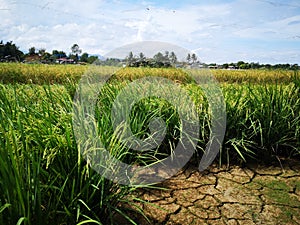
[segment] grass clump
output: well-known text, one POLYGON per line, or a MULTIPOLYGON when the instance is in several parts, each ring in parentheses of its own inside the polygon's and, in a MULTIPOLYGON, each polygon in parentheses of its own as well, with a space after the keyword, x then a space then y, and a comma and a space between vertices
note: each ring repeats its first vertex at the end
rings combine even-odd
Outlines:
POLYGON ((250 84, 241 86, 232 84, 234 85, 225 85, 223 89, 227 105, 227 116, 228 120, 225 147, 229 151, 234 148, 241 159, 254 157, 263 162, 274 160, 274 156, 279 156, 292 157, 299 156, 300 142, 299 130, 300 120, 300 102, 298 97, 300 90, 294 84, 284 85, 256 85, 250 84))
MULTIPOLYGON (((86 162, 81 156, 74 139, 72 127, 72 100, 63 86, 56 85, 50 86, 22 85, 0 85, 0 124, 0 205, 0 224, 7 224, 59 224, 81 224, 85 223, 106 224, 112 224, 116 213, 124 213, 120 203, 135 204, 127 199, 127 196, 134 191, 135 187, 122 186, 106 179, 89 167, 86 162)), ((115 153, 115 157, 122 158, 122 154, 115 153)))

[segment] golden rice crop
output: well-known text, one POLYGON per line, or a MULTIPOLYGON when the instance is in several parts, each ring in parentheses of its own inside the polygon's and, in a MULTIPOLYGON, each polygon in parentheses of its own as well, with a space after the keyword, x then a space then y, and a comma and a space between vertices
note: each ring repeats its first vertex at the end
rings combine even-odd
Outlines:
POLYGON ((287 84, 291 82, 293 78, 294 74, 294 71, 280 70, 211 70, 212 73, 216 78, 219 82, 234 83, 255 83, 259 84, 266 83, 283 83, 287 84))
POLYGON ((32 64, 10 63, 0 63, 0 82, 5 83, 21 83, 46 84, 63 83, 69 80, 73 81, 77 80, 84 74, 88 67, 80 65, 59 65, 37 64, 32 64))
MULTIPOLYGON (((0 63, 0 83, 12 83, 55 84, 76 83, 87 71, 91 72, 92 71, 98 74, 108 75, 113 71, 115 71, 115 78, 119 80, 131 80, 140 78, 146 76, 161 76, 179 83, 188 83, 192 81, 191 77, 187 74, 189 70, 184 70, 173 68, 129 68, 111 67, 80 65, 56 65, 34 64, 8 63, 0 63)), ((289 84, 293 79, 294 71, 280 70, 211 70, 210 72, 214 75, 219 82, 232 83, 273 83, 271 84, 280 83, 289 84)))

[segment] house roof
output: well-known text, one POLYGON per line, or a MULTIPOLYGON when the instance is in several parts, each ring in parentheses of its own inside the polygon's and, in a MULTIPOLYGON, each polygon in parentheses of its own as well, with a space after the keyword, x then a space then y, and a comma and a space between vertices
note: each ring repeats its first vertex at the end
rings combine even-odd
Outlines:
POLYGON ((62 58, 58 58, 60 59, 57 59, 57 61, 62 61, 71 62, 75 61, 72 59, 62 58))

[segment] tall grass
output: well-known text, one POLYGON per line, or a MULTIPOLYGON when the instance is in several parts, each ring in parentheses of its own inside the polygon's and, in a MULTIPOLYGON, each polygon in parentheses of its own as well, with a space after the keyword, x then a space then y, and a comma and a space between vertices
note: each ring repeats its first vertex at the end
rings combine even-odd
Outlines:
MULTIPOLYGON (((83 67, 65 67, 53 66, 57 71, 50 74, 45 83, 51 80, 65 85, 37 85, 5 84, 0 86, 0 224, 82 224, 86 223, 105 224, 112 224, 117 213, 131 220, 121 206, 123 202, 135 205, 127 197, 135 188, 116 184, 102 177, 83 160, 74 138, 72 123, 72 100, 76 85, 76 81, 84 71, 74 72, 72 68, 85 68, 83 67), (62 68, 71 69, 70 74, 62 79, 53 77, 58 77, 62 68), (78 77, 70 82, 69 76, 78 77)), ((266 78, 265 83, 257 84, 254 79, 250 82, 240 81, 238 77, 233 81, 221 84, 227 107, 227 130, 220 157, 221 162, 247 161, 251 158, 264 161, 274 160, 274 156, 299 157, 300 141, 300 95, 299 78, 296 72, 289 82, 278 83, 276 78, 266 78)), ((137 137, 147 139, 149 132, 149 122, 152 118, 163 117, 167 124, 167 134, 160 147, 144 153, 138 153, 120 143, 113 134, 113 127, 111 123, 111 106, 119 91, 132 80, 143 76, 162 75, 177 81, 189 92, 196 105, 200 119, 200 136, 198 142, 199 155, 201 156, 209 137, 211 116, 207 101, 202 91, 184 72, 173 69, 127 69, 119 71, 105 87, 99 98, 95 114, 101 139, 105 146, 114 146, 109 150, 120 161, 142 165, 148 165, 168 156, 179 140, 180 120, 176 111, 168 102, 158 98, 144 99, 135 105, 130 115, 132 129, 137 137)), ((36 75, 36 83, 43 83, 41 76, 47 69, 43 73, 43 65, 22 65, 13 69, 13 64, 1 64, 2 71, 1 78, 3 82, 26 83, 36 75), (21 72, 25 69, 33 68, 34 72, 21 72), (11 74, 6 71, 16 70, 11 74)))
MULTIPOLYGON (((230 162, 240 162, 254 159, 263 162, 271 162, 276 156, 293 157, 300 157, 299 131, 300 123, 300 100, 299 96, 300 92, 299 86, 295 83, 285 84, 269 84, 268 82, 260 84, 247 83, 242 85, 238 84, 221 84, 226 103, 227 123, 225 139, 223 145, 220 156, 220 162, 223 160, 230 162)), ((174 129, 178 124, 178 115, 170 108, 170 106, 161 100, 148 99, 146 102, 141 102, 132 110, 132 127, 141 138, 147 131, 147 122, 150 117, 162 116, 170 123, 169 138, 173 137, 173 140, 177 140, 178 130, 174 129)), ((201 157, 206 144, 209 139, 211 117, 207 99, 200 87, 192 83, 184 83, 183 87, 189 92, 197 107, 201 126, 200 128, 200 136, 198 140, 198 153, 201 157)), ((118 82, 118 87, 111 85, 107 93, 111 93, 111 100, 102 105, 101 111, 109 114, 113 99, 116 97, 117 93, 126 83, 118 82)), ((170 145, 167 144, 151 155, 169 153, 170 145)))
MULTIPOLYGON (((152 135, 148 124, 156 118, 160 118, 164 120, 166 124, 166 134, 162 142, 153 148, 143 152, 135 151, 129 148, 128 148, 126 152, 131 154, 126 154, 125 161, 128 163, 134 163, 142 166, 157 162, 169 156, 176 145, 180 137, 180 118, 174 107, 167 101, 161 98, 149 97, 150 98, 145 98, 140 101, 135 103, 129 115, 130 124, 130 128, 132 132, 137 139, 142 140, 146 143, 151 143, 151 140, 160 138, 160 136, 155 138, 154 135, 158 133, 157 129, 152 135)), ((101 135, 101 140, 107 147, 109 142, 114 136, 114 127, 112 121, 116 118, 113 118, 111 112, 115 99, 120 92, 129 82, 123 81, 124 82, 110 83, 105 86, 102 93, 99 97, 96 110, 96 117, 98 124, 98 131, 101 135)))
MULTIPOLYGON (((120 203, 129 201, 125 197, 135 189, 116 184, 102 177, 88 166, 81 156, 74 139, 71 120, 72 116, 72 99, 62 86, 44 86, 0 85, 0 164, 0 224, 81 224, 85 223, 106 224, 112 224, 116 213, 123 214, 120 203)), ((114 157, 121 158, 124 153, 116 152, 114 157)))
POLYGON ((246 160, 247 156, 254 157, 260 161, 267 162, 274 160, 274 156, 281 156, 290 157, 299 156, 300 150, 299 140, 300 140, 299 132, 300 120, 300 101, 299 96, 300 88, 293 84, 285 85, 255 85, 249 84, 244 86, 234 85, 224 85, 224 92, 227 105, 227 112, 228 120, 225 147, 224 151, 234 151, 241 160, 246 160))

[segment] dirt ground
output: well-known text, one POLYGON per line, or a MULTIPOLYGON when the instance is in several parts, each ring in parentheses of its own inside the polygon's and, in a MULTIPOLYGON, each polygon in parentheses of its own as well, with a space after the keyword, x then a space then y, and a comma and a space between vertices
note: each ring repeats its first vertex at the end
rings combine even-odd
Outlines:
MULTIPOLYGON (((158 185, 165 190, 145 189, 139 191, 136 195, 143 199, 143 203, 137 201, 136 203, 148 218, 148 221, 139 215, 134 218, 137 223, 143 225, 155 224, 159 225, 224 224, 236 225, 237 224, 245 225, 270 224, 291 224, 300 225, 300 161, 285 160, 282 166, 271 166, 249 165, 244 167, 234 166, 227 168, 214 165, 204 172, 199 172, 196 166, 190 165, 175 176, 158 185)), ((124 221, 119 224, 126 224, 124 221)))

